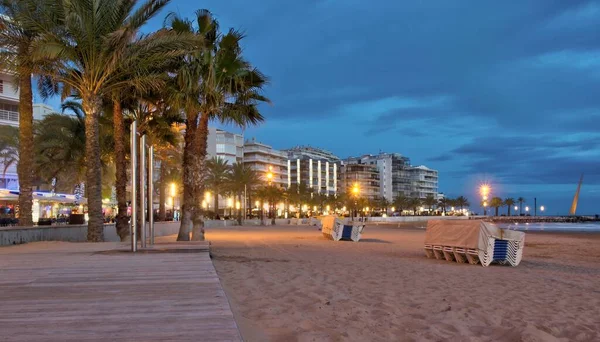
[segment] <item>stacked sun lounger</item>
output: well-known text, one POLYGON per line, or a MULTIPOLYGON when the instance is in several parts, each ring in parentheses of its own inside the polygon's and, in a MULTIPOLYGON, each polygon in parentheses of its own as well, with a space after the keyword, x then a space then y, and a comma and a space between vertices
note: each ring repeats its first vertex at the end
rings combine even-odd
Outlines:
POLYGON ((327 238, 335 241, 344 240, 351 240, 357 242, 360 240, 362 233, 364 229, 364 224, 360 222, 352 222, 346 223, 342 220, 337 218, 334 216, 325 216, 321 218, 321 228, 323 235, 327 238))
POLYGON ((460 263, 480 264, 487 267, 492 263, 518 265, 522 258, 525 234, 521 232, 498 228, 492 223, 475 220, 430 220, 427 226, 424 251, 429 258, 443 259, 460 263))

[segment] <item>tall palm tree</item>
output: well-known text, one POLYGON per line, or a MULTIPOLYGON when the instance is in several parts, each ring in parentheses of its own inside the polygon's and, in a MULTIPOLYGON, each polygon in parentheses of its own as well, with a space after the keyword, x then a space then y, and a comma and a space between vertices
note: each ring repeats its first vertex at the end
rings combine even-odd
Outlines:
POLYGON ((470 204, 467 198, 463 196, 458 196, 460 197, 456 198, 456 205, 460 207, 462 212, 463 208, 464 210, 464 207, 469 207, 470 205, 470 204))
POLYGON ((421 199, 420 198, 416 198, 412 197, 414 198, 409 198, 406 204, 408 208, 414 209, 413 210, 413 215, 416 215, 417 211, 417 209, 422 203, 421 199))
POLYGON ((256 190, 256 195, 261 202, 267 202, 269 205, 269 212, 271 220, 271 224, 274 225, 275 223, 275 213, 276 203, 282 199, 284 195, 284 191, 280 187, 276 185, 267 185, 260 188, 256 190))
POLYGON ((511 216, 511 209, 514 204, 515 204, 515 200, 512 198, 506 198, 504 201, 504 205, 507 206, 507 215, 510 216, 511 216))
POLYGON ((499 208, 503 206, 504 204, 503 200, 499 197, 493 197, 490 201, 490 207, 496 208, 495 209, 495 216, 498 216, 498 212, 499 208))
MULTIPOLYGON (((231 168, 231 171, 228 175, 228 182, 229 191, 235 193, 240 204, 240 210, 238 210, 238 224, 242 225, 242 213, 241 209, 246 207, 247 203, 242 200, 242 196, 246 193, 246 195, 251 195, 252 191, 260 182, 260 178, 255 170, 254 170, 244 163, 234 163, 231 168)), ((247 197, 245 201, 248 201, 247 197)))
POLYGON ((397 211, 402 215, 403 209, 409 207, 409 200, 411 200, 404 195, 405 194, 400 193, 395 197, 393 201, 393 205, 395 206, 397 211))
MULTIPOLYGON (((45 27, 41 38, 33 44, 32 54, 35 61, 50 60, 54 66, 43 71, 44 94, 49 94, 58 90, 56 84, 62 84, 61 92, 63 97, 76 96, 81 99, 85 113, 86 139, 86 185, 89 212, 88 233, 88 241, 103 241, 103 220, 102 211, 99 133, 99 119, 103 100, 118 91, 129 88, 130 84, 126 76, 135 73, 139 75, 148 75, 154 66, 144 61, 143 55, 157 46, 151 42, 137 51, 137 54, 129 49, 133 38, 137 36, 140 28, 170 1, 166 0, 149 0, 138 5, 137 1, 103 0, 75 0, 62 2, 55 6, 55 22, 45 27)), ((158 88, 163 84, 152 77, 146 78, 140 77, 137 81, 140 88, 149 89, 158 88)), ((138 43, 144 45, 143 40, 149 37, 143 36, 138 43)), ((163 54, 172 54, 167 50, 161 50, 163 54)))
POLYGON ((194 32, 204 40, 204 46, 182 58, 180 67, 175 76, 174 82, 176 86, 172 95, 172 101, 186 112, 186 128, 183 166, 184 172, 183 178, 184 194, 181 225, 178 240, 188 240, 191 230, 194 240, 204 240, 203 232, 200 228, 202 224, 201 212, 198 207, 198 196, 204 192, 202 180, 204 176, 209 120, 216 120, 244 127, 250 124, 257 124, 264 120, 257 108, 258 102, 268 102, 267 98, 261 95, 261 90, 267 82, 266 77, 243 58, 240 42, 243 37, 241 33, 232 29, 224 35, 219 30, 219 24, 208 10, 198 10, 196 14, 195 23, 170 13, 166 21, 169 28, 177 32, 194 32))
POLYGON ((527 202, 526 201, 525 198, 521 197, 520 196, 517 200, 517 201, 519 204, 519 214, 521 217, 522 213, 522 207, 523 203, 527 202))
POLYGON ((446 209, 450 204, 450 199, 448 198, 442 198, 440 199, 439 199, 437 204, 440 209, 441 207, 444 214, 445 215, 446 213, 446 209))
POLYGON ((20 208, 19 225, 24 226, 32 225, 34 152, 33 117, 33 105, 32 76, 40 71, 43 66, 42 61, 34 61, 30 52, 34 43, 39 37, 41 33, 37 24, 32 18, 40 22, 46 20, 48 13, 46 3, 34 0, 0 0, 0 41, 0 68, 7 70, 15 76, 18 81, 19 95, 19 156, 17 164, 20 191, 18 203, 20 208))
POLYGON ((437 200, 432 196, 434 195, 429 195, 424 199, 422 200, 422 204, 426 206, 427 206, 429 214, 430 213, 431 213, 433 207, 437 202, 437 200))
POLYGON ((212 157, 207 163, 207 176, 206 181, 209 188, 213 192, 214 202, 214 209, 216 214, 218 215, 219 207, 219 195, 222 195, 226 183, 227 177, 230 171, 230 166, 227 161, 219 157, 212 157))

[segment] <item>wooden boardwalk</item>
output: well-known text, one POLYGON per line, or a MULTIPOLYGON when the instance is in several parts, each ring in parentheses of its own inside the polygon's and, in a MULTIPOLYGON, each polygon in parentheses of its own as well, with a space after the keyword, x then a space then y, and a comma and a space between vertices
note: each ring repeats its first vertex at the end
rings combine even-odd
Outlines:
POLYGON ((17 246, 0 247, 0 341, 186 341, 242 341, 228 302, 209 256, 207 245, 197 246, 204 251, 175 244, 155 245, 161 252, 138 253, 134 255, 121 251, 126 247, 115 243, 90 244, 86 243, 42 242, 17 246), (173 249, 184 249, 174 254, 173 249))

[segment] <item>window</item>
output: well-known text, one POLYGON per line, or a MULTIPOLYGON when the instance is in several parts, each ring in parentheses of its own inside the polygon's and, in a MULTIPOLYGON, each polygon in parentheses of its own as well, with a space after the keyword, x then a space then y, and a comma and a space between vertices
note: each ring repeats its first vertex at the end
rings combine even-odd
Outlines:
POLYGON ((3 93, 3 80, 0 80, 0 93, 3 93))

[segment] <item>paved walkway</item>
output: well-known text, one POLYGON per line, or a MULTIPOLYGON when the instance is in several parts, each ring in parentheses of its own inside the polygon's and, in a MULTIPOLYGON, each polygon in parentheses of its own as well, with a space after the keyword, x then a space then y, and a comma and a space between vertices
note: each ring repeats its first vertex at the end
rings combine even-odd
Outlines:
POLYGON ((17 246, 0 247, 0 341, 149 341, 153 340, 228 341, 240 341, 241 339, 228 302, 209 256, 207 243, 191 248, 175 244, 159 244, 154 248, 164 251, 132 254, 121 251, 127 248, 123 245, 112 243, 90 244, 86 243, 40 242, 17 246))

